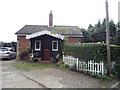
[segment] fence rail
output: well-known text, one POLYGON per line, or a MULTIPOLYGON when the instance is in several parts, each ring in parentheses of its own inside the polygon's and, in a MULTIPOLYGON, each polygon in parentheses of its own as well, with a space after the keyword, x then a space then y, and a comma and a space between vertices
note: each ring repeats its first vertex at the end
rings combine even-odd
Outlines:
POLYGON ((71 56, 64 56, 63 54, 63 60, 65 64, 72 65, 76 65, 76 70, 81 71, 88 71, 94 73, 101 73, 103 76, 104 72, 104 63, 102 61, 99 63, 97 63, 91 60, 87 62, 80 61, 78 58, 75 58, 71 56))

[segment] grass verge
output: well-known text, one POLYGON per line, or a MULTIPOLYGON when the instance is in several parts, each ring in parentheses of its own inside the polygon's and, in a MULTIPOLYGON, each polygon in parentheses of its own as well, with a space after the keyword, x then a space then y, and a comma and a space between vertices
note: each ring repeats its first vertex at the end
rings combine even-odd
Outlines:
POLYGON ((40 69, 51 68, 55 68, 56 66, 56 64, 52 63, 43 63, 35 62, 37 63, 32 63, 25 61, 17 61, 13 63, 10 64, 13 66, 19 69, 40 69))

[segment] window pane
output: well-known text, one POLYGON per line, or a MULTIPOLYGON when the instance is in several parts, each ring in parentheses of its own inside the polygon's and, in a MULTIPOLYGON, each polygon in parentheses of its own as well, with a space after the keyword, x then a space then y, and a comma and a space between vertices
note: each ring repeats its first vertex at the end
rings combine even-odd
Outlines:
POLYGON ((54 42, 53 45, 53 49, 57 49, 57 42, 54 42))
POLYGON ((58 41, 52 41, 52 51, 58 51, 58 41))
POLYGON ((40 49, 40 42, 38 41, 36 41, 36 49, 40 49))

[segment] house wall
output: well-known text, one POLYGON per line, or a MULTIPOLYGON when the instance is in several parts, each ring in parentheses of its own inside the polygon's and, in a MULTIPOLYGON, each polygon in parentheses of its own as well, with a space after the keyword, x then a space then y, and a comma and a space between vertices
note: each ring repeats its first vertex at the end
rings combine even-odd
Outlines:
POLYGON ((70 37, 68 37, 67 42, 70 43, 80 43, 81 42, 80 38, 70 37))
POLYGON ((17 55, 18 55, 25 50, 25 49, 30 47, 30 42, 27 38, 26 40, 26 36, 17 36, 17 55))

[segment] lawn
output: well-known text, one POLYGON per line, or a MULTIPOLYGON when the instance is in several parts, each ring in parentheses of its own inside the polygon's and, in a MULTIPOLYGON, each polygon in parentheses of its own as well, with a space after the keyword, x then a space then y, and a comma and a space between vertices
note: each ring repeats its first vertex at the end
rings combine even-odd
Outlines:
POLYGON ((54 63, 45 63, 35 62, 33 63, 25 61, 17 61, 13 63, 10 64, 13 66, 19 69, 38 69, 36 68, 40 69, 53 68, 57 67, 56 66, 56 64, 54 63))

